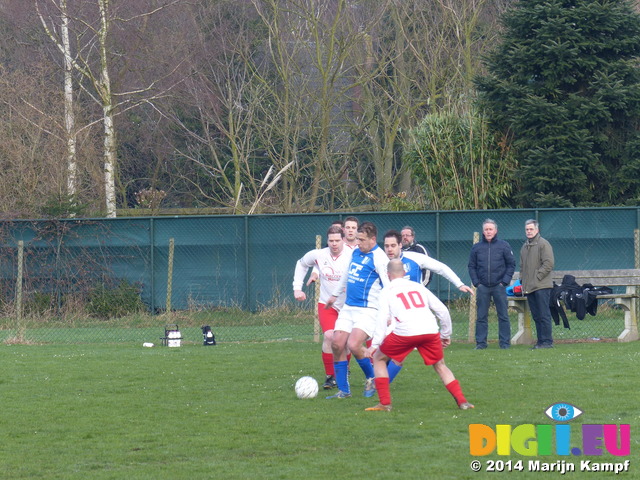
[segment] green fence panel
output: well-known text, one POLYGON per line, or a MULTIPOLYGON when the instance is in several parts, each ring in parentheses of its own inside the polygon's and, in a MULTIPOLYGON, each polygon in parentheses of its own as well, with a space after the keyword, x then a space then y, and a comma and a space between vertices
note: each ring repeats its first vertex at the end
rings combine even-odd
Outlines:
POLYGON ((154 253, 153 274, 154 310, 163 310, 166 305, 167 294, 169 247, 170 239, 174 240, 173 274, 172 281, 172 307, 179 310, 193 307, 208 308, 215 306, 246 306, 247 288, 245 276, 247 269, 246 258, 245 217, 225 217, 195 217, 157 218, 153 220, 154 253))
MULTIPOLYGON (((0 304, 10 318, 15 295, 18 241, 25 241, 25 251, 23 287, 25 302, 31 309, 48 307, 60 311, 74 301, 80 302, 98 285, 114 286, 124 280, 140 287, 142 300, 150 312, 161 313, 166 309, 168 285, 171 279, 171 305, 174 310, 196 312, 235 307, 239 310, 256 313, 288 309, 294 315, 276 328, 273 318, 263 316, 260 332, 254 331, 250 338, 263 338, 265 331, 278 331, 277 338, 285 337, 288 326, 300 323, 288 338, 307 338, 312 335, 311 323, 295 318, 296 312, 313 312, 312 299, 300 304, 293 299, 291 284, 295 262, 309 250, 315 248, 317 235, 321 235, 324 246, 327 227, 336 219, 344 219, 348 214, 305 214, 236 216, 194 216, 103 219, 0 220, 0 304), (173 239, 173 274, 169 280, 169 246, 173 239)), ((491 218, 498 223, 499 237, 511 244, 519 269, 519 253, 524 240, 524 221, 532 217, 540 220, 541 234, 552 243, 558 270, 628 268, 638 266, 633 235, 639 224, 640 207, 616 208, 536 209, 474 211, 370 212, 354 214, 362 221, 376 223, 380 247, 385 231, 410 225, 416 230, 416 240, 426 246, 432 256, 447 264, 468 284, 467 261, 475 232, 481 232, 483 219, 491 218)), ((442 300, 454 300, 462 295, 444 279, 435 275, 430 287, 442 300)), ((216 317, 222 328, 251 330, 257 327, 244 324, 241 314, 227 325, 216 317)), ((86 331, 88 336, 93 335, 93 327, 86 331)), ((214 318, 204 315, 201 322, 214 318)))

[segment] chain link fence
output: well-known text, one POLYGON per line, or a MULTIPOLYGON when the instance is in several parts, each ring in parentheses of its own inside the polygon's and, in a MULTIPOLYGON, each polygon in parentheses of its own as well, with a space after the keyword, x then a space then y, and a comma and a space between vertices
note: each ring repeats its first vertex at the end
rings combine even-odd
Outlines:
MULTIPOLYGON (((30 343, 160 342, 166 324, 179 324, 184 343, 202 343, 201 326, 210 324, 219 342, 249 341, 308 340, 318 338, 313 299, 299 304, 292 296, 292 280, 295 263, 306 251, 315 248, 318 234, 322 239, 330 222, 347 214, 312 214, 304 215, 209 216, 23 221, 0 221, 0 341, 30 343)), ((640 222, 640 207, 618 208, 361 213, 359 219, 377 224, 379 244, 385 231, 411 225, 419 242, 426 246, 432 256, 448 265, 468 284, 467 262, 475 231, 479 233, 484 219, 490 217, 498 223, 499 236, 510 243, 516 257, 524 240, 524 221, 532 217, 539 220, 542 234, 553 246, 558 270, 637 268, 639 248, 634 243, 634 233, 640 222)), ((573 319, 570 330, 554 327, 554 336, 561 340, 615 339, 622 329, 622 313, 616 306, 605 304, 600 307, 597 316, 580 321, 573 319)), ((470 304, 447 280, 435 275, 430 287, 450 307, 454 324, 454 340, 468 340, 470 304)), ((497 319, 492 308, 489 336, 497 338, 497 319)), ((511 314, 515 332, 516 314, 511 314)))

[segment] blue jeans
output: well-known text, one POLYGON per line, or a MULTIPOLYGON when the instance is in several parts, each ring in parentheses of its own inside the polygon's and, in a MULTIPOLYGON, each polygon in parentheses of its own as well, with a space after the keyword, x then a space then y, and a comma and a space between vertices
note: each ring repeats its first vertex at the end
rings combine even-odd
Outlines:
POLYGON ((488 287, 484 285, 478 285, 476 293, 477 318, 476 321, 476 345, 482 347, 486 347, 487 343, 488 325, 488 314, 491 298, 493 298, 498 316, 499 338, 499 343, 501 347, 508 347, 510 344, 511 333, 509 316, 508 315, 508 303, 505 286, 499 284, 492 287, 488 287))
POLYGON ((537 290, 526 295, 527 297, 529 308, 536 327, 538 345, 553 345, 552 332, 552 320, 549 306, 551 289, 549 288, 537 290))

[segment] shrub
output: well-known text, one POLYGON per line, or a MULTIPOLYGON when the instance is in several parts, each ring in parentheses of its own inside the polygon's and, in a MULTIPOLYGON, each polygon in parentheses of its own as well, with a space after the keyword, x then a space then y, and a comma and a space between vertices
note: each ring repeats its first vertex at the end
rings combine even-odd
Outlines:
POLYGON ((143 311, 145 306, 140 297, 140 288, 124 280, 116 287, 112 287, 100 284, 90 293, 86 311, 91 315, 100 318, 119 318, 129 314, 143 311))
POLYGON ((43 315, 48 312, 52 311, 54 306, 54 300, 52 294, 44 293, 36 291, 31 296, 24 304, 24 312, 28 314, 43 315))

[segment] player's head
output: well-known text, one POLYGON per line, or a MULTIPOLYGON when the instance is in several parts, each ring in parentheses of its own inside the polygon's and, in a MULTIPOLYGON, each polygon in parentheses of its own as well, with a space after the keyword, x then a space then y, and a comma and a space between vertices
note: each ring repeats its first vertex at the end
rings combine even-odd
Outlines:
POLYGON ((334 225, 341 227, 339 228, 344 228, 344 222, 341 220, 334 220, 331 224, 331 226, 335 226, 334 225))
POLYGON ((328 228, 327 235, 327 244, 332 254, 335 255, 341 252, 344 245, 344 239, 345 235, 344 231, 340 226, 336 225, 332 225, 328 228))
POLYGON ((399 278, 403 278, 406 273, 404 269, 404 266, 401 260, 396 258, 389 261, 387 268, 387 272, 390 280, 393 280, 399 278))
POLYGON ((357 234, 359 225, 359 220, 354 216, 349 216, 344 219, 343 229, 344 227, 346 241, 350 243, 355 243, 357 238, 357 234))
POLYGON ((367 253, 371 251, 376 244, 377 230, 376 226, 371 222, 364 222, 357 228, 357 236, 359 248, 362 253, 367 253))
POLYGON ((401 231, 401 234, 402 246, 406 248, 414 244, 415 240, 415 233, 414 229, 410 226, 404 226, 401 231))
POLYGON ((327 233, 327 238, 329 235, 336 234, 340 234, 344 239, 345 234, 343 229, 340 225, 334 224, 333 224, 328 228, 327 233))
POLYGON ((384 249, 387 256, 391 259, 399 258, 401 254, 402 238, 401 234, 395 230, 390 230, 385 233, 384 238, 384 249))

